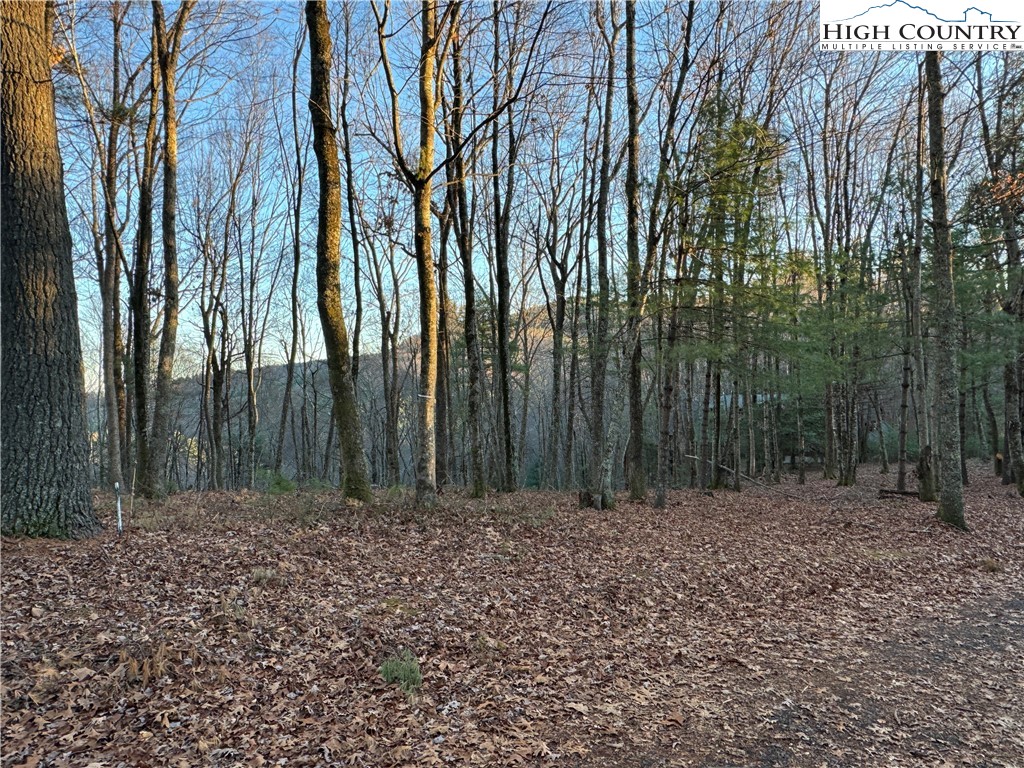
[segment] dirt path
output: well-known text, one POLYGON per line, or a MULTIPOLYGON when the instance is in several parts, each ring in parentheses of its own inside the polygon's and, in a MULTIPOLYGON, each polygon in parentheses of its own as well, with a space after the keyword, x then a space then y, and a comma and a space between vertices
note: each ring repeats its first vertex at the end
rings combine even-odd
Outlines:
MULTIPOLYGON (((853 641, 848 649, 820 658, 812 669, 771 674, 748 693, 749 699, 762 701, 763 725, 759 739, 745 750, 747 759, 734 765, 796 766, 951 765, 1004 767, 1024 765, 1024 595, 1009 599, 998 598, 971 604, 951 617, 921 621, 896 639, 853 641), (768 691, 778 703, 772 706, 768 691)), ((730 765, 714 759, 703 765, 730 765)))
POLYGON ((653 768, 684 765, 705 768, 791 767, 796 768, 902 766, 971 766, 975 768, 1019 768, 1024 765, 1024 596, 981 601, 958 611, 955 616, 918 622, 897 639, 852 639, 846 648, 799 650, 799 663, 766 669, 735 659, 716 672, 718 696, 700 696, 662 723, 667 729, 658 745, 624 744, 602 739, 589 756, 571 763, 580 767, 653 768))

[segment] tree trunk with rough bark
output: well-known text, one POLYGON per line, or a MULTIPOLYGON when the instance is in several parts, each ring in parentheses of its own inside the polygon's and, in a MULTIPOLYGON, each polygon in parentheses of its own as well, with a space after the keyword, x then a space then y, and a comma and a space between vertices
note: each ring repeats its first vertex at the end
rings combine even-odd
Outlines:
POLYGON ((915 171, 915 191, 913 201, 914 230, 911 251, 910 274, 911 296, 911 323, 913 343, 914 371, 914 401, 919 453, 917 467, 919 500, 931 502, 937 500, 937 481, 932 460, 934 448, 935 430, 929 400, 928 371, 926 364, 925 337, 922 314, 922 259, 924 219, 925 122, 927 111, 920 107, 917 129, 917 161, 915 171))
POLYGON ((936 356, 940 454, 940 484, 938 517, 945 522, 966 530, 960 460, 959 391, 957 356, 958 328, 954 288, 952 242, 947 207, 947 172, 945 154, 944 99, 939 52, 931 51, 925 53, 925 61, 928 102, 930 189, 934 237, 933 278, 936 290, 936 356))
POLYGON ((3 223, 0 241, 0 357, 3 363, 0 414, 5 434, 0 463, 0 492, 3 498, 0 527, 3 534, 67 538, 94 535, 100 527, 92 508, 80 341, 72 260, 72 245, 64 194, 62 161, 59 153, 50 60, 54 10, 52 3, 6 2, 0 7, 0 95, 0 215, 3 223))

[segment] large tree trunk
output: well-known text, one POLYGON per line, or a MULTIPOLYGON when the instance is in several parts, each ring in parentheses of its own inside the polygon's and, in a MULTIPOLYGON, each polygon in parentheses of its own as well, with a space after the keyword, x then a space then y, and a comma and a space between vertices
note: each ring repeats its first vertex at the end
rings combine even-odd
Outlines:
POLYGON ((351 373, 348 338, 342 311, 339 274, 341 225, 340 172, 338 152, 330 106, 331 39, 325 0, 306 3, 306 18, 310 36, 311 93, 309 102, 320 184, 317 239, 317 304, 323 332, 340 449, 343 465, 343 489, 347 497, 368 501, 372 498, 362 446, 362 434, 351 373))
POLYGON ((92 507, 89 483, 89 455, 85 417, 81 352, 72 261, 72 246, 64 195, 63 169, 58 146, 50 63, 53 5, 33 2, 5 2, 0 8, 0 65, 2 72, 0 119, 0 211, 3 223, 0 239, 0 351, 3 385, 0 389, 0 411, 4 432, 0 477, 3 500, 0 525, 3 535, 79 537, 97 533, 99 526, 92 507))
POLYGON ((416 501, 422 507, 433 507, 437 500, 436 461, 436 399, 438 336, 438 301, 431 236, 432 218, 431 203, 434 162, 436 101, 437 6, 433 0, 423 0, 421 8, 421 54, 418 86, 420 139, 418 163, 412 180, 414 211, 414 245, 420 301, 420 363, 418 400, 419 452, 416 477, 416 501))
POLYGON ((957 356, 958 326, 954 291, 952 242, 947 209, 944 110, 939 52, 931 51, 924 54, 928 95, 930 185, 934 239, 933 276, 936 290, 936 356, 940 454, 940 487, 938 516, 942 521, 966 530, 960 460, 959 394, 957 356))
POLYGON ((437 501, 436 464, 436 411, 438 328, 438 301, 431 236, 432 215, 431 204, 433 175, 438 169, 434 167, 435 139, 438 85, 438 57, 439 39, 437 5, 433 0, 422 0, 420 7, 420 53, 418 77, 419 127, 418 157, 414 167, 406 161, 400 127, 399 91, 394 79, 387 50, 387 27, 390 4, 385 3, 383 15, 375 3, 371 6, 377 22, 377 40, 391 101, 391 126, 392 156, 412 194, 414 246, 420 304, 420 354, 416 411, 418 415, 416 490, 416 503, 422 507, 434 507, 437 501))
MULTIPOLYGON (((420 302, 420 358, 418 403, 419 449, 416 483, 416 498, 419 505, 430 508, 436 504, 436 411, 435 406, 437 375, 438 299, 434 277, 435 271, 431 240, 431 185, 429 181, 418 181, 414 191, 414 235, 420 302)), ((421 88, 421 99, 433 100, 432 96, 423 96, 432 90, 432 85, 421 88)), ((421 165, 429 167, 433 160, 421 165)), ((426 152, 421 145, 421 156, 426 152)), ((434 140, 430 137, 431 151, 434 140)), ((432 127, 424 130, 432 132, 432 127)))

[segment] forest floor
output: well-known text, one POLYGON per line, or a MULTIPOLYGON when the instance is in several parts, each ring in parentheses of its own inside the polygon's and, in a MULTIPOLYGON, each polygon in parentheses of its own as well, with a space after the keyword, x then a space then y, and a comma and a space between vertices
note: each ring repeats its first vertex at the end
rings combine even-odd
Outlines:
POLYGON ((878 498, 877 488, 895 481, 863 466, 856 489, 840 489, 825 481, 717 493, 675 492, 666 511, 622 501, 613 513, 577 509, 575 495, 527 492, 475 502, 449 494, 434 515, 416 514, 406 495, 385 495, 373 506, 351 506, 331 492, 178 494, 164 503, 137 505, 124 537, 113 534, 109 497, 102 500, 107 533, 86 542, 2 541, 2 766, 505 766, 983 766, 1024 767, 1024 502, 977 465, 967 492, 968 535, 936 522, 933 506, 908 497, 878 498), (423 686, 409 696, 378 673, 383 660, 402 648, 419 658, 423 686))

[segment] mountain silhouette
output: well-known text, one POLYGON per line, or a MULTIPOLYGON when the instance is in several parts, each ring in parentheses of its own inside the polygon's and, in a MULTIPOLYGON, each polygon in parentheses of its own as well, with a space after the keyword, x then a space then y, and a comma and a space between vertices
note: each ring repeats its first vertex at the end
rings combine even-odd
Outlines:
POLYGON ((987 17, 990 23, 1008 23, 1009 20, 994 20, 990 12, 979 9, 975 6, 971 6, 964 9, 962 19, 945 19, 923 7, 901 0, 894 0, 891 2, 872 6, 860 13, 853 16, 839 21, 852 21, 873 12, 885 9, 895 9, 902 8, 923 13, 935 20, 944 23, 962 23, 966 22, 971 11, 987 17))

